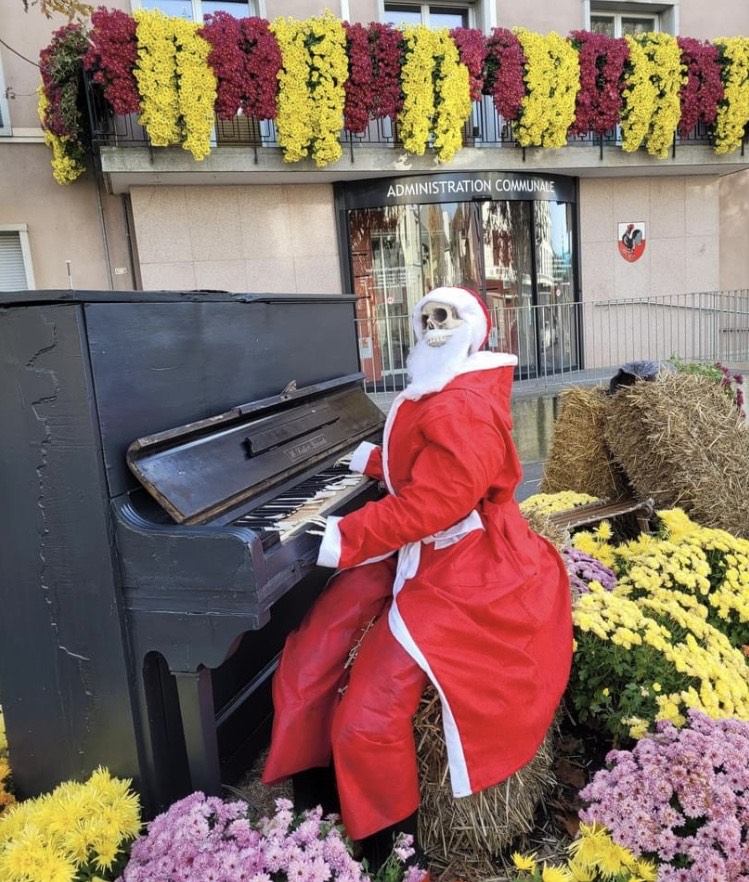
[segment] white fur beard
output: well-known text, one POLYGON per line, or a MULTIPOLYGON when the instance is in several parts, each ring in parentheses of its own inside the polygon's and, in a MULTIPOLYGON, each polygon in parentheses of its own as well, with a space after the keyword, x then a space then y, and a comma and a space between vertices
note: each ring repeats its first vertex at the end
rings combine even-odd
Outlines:
POLYGON ((453 332, 442 346, 429 346, 424 338, 411 349, 407 361, 407 368, 411 381, 410 385, 423 388, 424 392, 437 391, 442 388, 456 375, 467 359, 471 343, 472 330, 468 322, 453 330, 453 332))

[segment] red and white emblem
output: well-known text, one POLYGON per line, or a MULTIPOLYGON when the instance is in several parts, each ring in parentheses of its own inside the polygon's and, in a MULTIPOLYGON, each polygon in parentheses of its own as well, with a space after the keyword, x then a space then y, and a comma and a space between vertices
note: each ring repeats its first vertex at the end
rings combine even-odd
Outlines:
POLYGON ((618 248, 622 257, 629 262, 635 262, 643 255, 646 246, 645 227, 645 222, 636 222, 632 223, 618 223, 618 248))

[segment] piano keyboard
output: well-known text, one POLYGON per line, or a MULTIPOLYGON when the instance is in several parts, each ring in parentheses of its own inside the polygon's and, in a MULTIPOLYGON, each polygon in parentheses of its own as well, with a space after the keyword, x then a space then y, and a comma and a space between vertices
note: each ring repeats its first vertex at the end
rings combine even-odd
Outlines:
POLYGON ((264 547, 278 540, 284 542, 315 518, 320 518, 340 507, 351 493, 371 480, 365 476, 350 472, 348 468, 350 456, 339 461, 333 466, 318 473, 234 521, 233 523, 247 526, 264 535, 264 547))

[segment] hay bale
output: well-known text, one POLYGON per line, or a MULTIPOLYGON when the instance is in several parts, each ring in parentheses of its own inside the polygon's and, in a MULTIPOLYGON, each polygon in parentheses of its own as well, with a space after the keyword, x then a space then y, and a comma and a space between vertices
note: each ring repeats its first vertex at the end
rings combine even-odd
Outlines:
POLYGON ((664 376, 652 383, 639 383, 619 391, 608 400, 605 436, 613 455, 625 470, 639 497, 652 497, 657 508, 681 507, 702 525, 724 529, 740 536, 749 537, 749 432, 742 422, 737 408, 713 380, 693 374, 678 373, 664 376))
POLYGON ((414 722, 422 800, 419 815, 419 839, 428 856, 433 878, 477 880, 496 876, 499 868, 498 854, 518 837, 533 830, 536 810, 544 796, 556 784, 552 772, 552 737, 548 734, 534 760, 505 781, 475 795, 458 799, 453 798, 450 786, 439 697, 431 685, 425 692, 414 722))
POLYGON ((562 392, 560 413, 555 423, 548 457, 544 469, 540 492, 553 493, 569 490, 587 494, 599 498, 617 499, 628 496, 630 491, 627 480, 620 467, 613 459, 605 439, 604 432, 608 396, 602 387, 574 387, 562 392))
MULTIPOLYGON (((536 756, 530 763, 505 781, 478 794, 460 799, 453 798, 450 785, 439 698, 433 687, 429 686, 425 692, 414 720, 414 726, 422 800, 419 816, 419 837, 428 855, 433 879, 464 879, 474 881, 498 877, 503 865, 496 856, 519 836, 529 833, 534 829, 534 817, 541 800, 553 788, 555 781, 551 770, 553 762, 553 742, 551 734, 547 736, 536 756)), ((275 810, 275 800, 280 797, 292 799, 291 780, 269 787, 261 783, 260 778, 268 753, 267 748, 255 761, 243 780, 237 787, 225 787, 227 797, 240 797, 249 803, 253 818, 272 815, 275 810)))

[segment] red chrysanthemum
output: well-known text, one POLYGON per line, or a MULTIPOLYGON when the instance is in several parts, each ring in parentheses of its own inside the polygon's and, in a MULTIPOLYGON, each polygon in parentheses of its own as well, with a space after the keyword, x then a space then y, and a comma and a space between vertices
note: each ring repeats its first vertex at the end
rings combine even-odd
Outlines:
POLYGON ((681 59, 687 70, 687 79, 680 89, 681 116, 678 129, 680 136, 687 136, 700 121, 709 126, 715 122, 719 104, 723 98, 724 88, 722 83, 718 49, 713 44, 686 37, 676 37, 681 51, 681 59))
POLYGON ((472 102, 480 99, 484 85, 484 68, 487 49, 483 32, 478 29, 461 27, 450 30, 450 35, 455 43, 459 53, 460 61, 468 68, 469 76, 470 95, 472 102))
POLYGON ((281 52, 267 20, 257 17, 236 18, 227 12, 219 11, 207 17, 199 33, 211 46, 207 61, 217 78, 216 113, 221 120, 232 120, 240 109, 247 116, 262 120, 275 118, 278 83, 277 75, 282 65, 281 52))
POLYGON ((40 52, 40 66, 43 92, 48 101, 42 126, 54 135, 76 141, 81 141, 82 121, 78 102, 81 61, 88 47, 87 36, 83 33, 81 25, 76 23, 70 23, 53 32, 51 43, 40 52))
POLYGON ((506 120, 511 121, 517 119, 526 90, 524 78, 527 60, 519 40, 511 30, 504 28, 494 28, 486 43, 486 72, 483 93, 492 96, 496 110, 506 120))
POLYGON ((580 67, 580 89, 576 97, 576 116, 570 131, 571 135, 591 133, 603 135, 617 126, 623 104, 624 68, 629 56, 629 49, 625 39, 584 31, 573 31, 570 35, 573 45, 578 51, 580 67))
POLYGON ((132 17, 121 10, 99 7, 91 16, 93 28, 90 35, 90 45, 83 59, 85 70, 93 72, 93 80, 104 87, 104 95, 116 114, 125 115, 138 112, 140 105, 139 93, 133 71, 138 58, 136 23, 132 17))
POLYGON ((375 22, 365 25, 344 22, 347 37, 349 62, 349 76, 344 86, 346 95, 344 111, 344 128, 355 134, 362 134, 366 129, 370 119, 390 117, 394 119, 401 109, 402 101, 400 82, 402 34, 392 26, 375 22))

